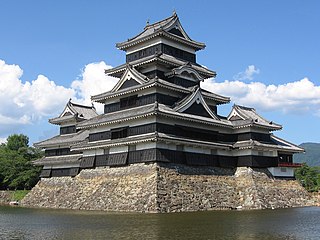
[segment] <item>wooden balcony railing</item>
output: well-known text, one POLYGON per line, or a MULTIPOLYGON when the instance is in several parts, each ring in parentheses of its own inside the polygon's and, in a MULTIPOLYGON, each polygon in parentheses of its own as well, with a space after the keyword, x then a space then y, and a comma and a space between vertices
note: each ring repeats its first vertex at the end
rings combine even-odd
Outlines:
POLYGON ((295 163, 281 162, 283 163, 278 163, 278 167, 290 167, 297 168, 302 166, 302 164, 300 163, 295 163))

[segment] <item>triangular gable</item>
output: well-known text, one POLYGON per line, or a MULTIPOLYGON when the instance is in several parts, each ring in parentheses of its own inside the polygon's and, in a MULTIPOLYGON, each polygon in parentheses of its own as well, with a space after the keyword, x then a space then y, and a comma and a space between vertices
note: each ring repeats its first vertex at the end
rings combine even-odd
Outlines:
POLYGON ((152 38, 160 36, 165 36, 182 42, 194 48, 196 51, 205 48, 205 44, 198 42, 192 40, 187 34, 183 28, 175 11, 174 14, 170 17, 150 25, 148 21, 144 29, 145 30, 134 37, 127 40, 127 41, 116 44, 116 47, 122 50, 125 50, 132 47, 133 45, 140 44, 141 42, 150 40, 152 38))
POLYGON ((129 78, 131 79, 128 79, 125 81, 123 83, 119 88, 118 90, 119 90, 131 87, 142 84, 138 82, 134 79, 133 78, 129 78))
POLYGON ((173 28, 170 30, 168 32, 181 37, 184 37, 183 33, 177 28, 175 28, 177 27, 173 28))
POLYGON ((68 103, 66 105, 63 111, 59 116, 60 117, 66 116, 75 115, 76 113, 72 108, 70 104, 71 104, 71 98, 68 103))
POLYGON ((124 73, 120 79, 110 92, 115 92, 121 89, 127 88, 140 84, 146 83, 148 79, 147 77, 140 73, 131 66, 129 65, 128 64, 124 73))
POLYGON ((219 119, 216 115, 210 108, 205 101, 202 95, 199 87, 197 87, 195 91, 180 102, 174 109, 176 111, 181 113, 185 112, 186 113, 190 113, 207 117, 211 117, 216 120, 220 120, 219 119))
POLYGON ((243 120, 242 118, 241 118, 237 115, 232 115, 229 119, 230 121, 243 120))
POLYGON ((186 39, 191 41, 190 37, 187 34, 183 28, 179 20, 179 19, 175 13, 176 16, 175 21, 170 24, 170 26, 169 26, 165 29, 166 31, 171 33, 180 37, 182 37, 186 39))
POLYGON ((227 120, 233 121, 238 120, 245 120, 246 118, 239 113, 239 110, 238 112, 235 106, 233 106, 232 110, 229 115, 228 114, 227 120))
POLYGON ((147 30, 154 29, 154 31, 157 31, 161 29, 167 32, 186 39, 191 41, 190 37, 187 34, 183 28, 179 20, 177 13, 174 11, 172 16, 171 16, 168 18, 163 20, 149 25, 149 24, 146 26, 144 30, 146 31, 147 30))

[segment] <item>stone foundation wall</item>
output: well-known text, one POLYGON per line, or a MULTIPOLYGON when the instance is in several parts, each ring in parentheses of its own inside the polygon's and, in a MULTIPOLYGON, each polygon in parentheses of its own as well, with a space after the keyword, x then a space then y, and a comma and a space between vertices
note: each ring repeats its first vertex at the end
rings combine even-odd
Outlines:
POLYGON ((197 211, 205 210, 226 209, 235 208, 238 203, 237 198, 236 182, 234 176, 234 170, 209 167, 203 168, 196 168, 180 165, 167 165, 166 167, 160 166, 158 169, 157 199, 158 211, 163 212, 197 211))
POLYGON ((193 211, 224 209, 233 209, 239 207, 246 209, 252 209, 275 208, 305 206, 314 204, 306 191, 301 187, 297 181, 281 180, 276 180, 269 176, 266 170, 246 168, 231 169, 211 168, 199 168, 180 165, 152 163, 154 164, 138 164, 116 168, 102 168, 83 170, 75 177, 43 178, 22 201, 23 206, 38 207, 117 211, 152 212, 170 212, 193 211))
POLYGON ((148 165, 140 164, 136 164, 128 167, 112 168, 102 168, 83 170, 75 178, 67 177, 41 178, 41 180, 22 201, 22 205, 33 207, 58 208, 94 210, 121 211, 150 212, 156 212, 156 183, 157 173, 155 164, 148 165))
POLYGON ((10 200, 11 202, 11 197, 12 193, 8 191, 0 191, 0 205, 9 204, 10 200))
POLYGON ((254 169, 243 167, 242 168, 238 168, 235 174, 237 182, 237 188, 239 195, 239 206, 245 209, 285 208, 290 207, 309 206, 314 205, 314 201, 312 201, 311 195, 295 180, 287 180, 273 179, 267 169, 254 169))
POLYGON ((315 205, 320 207, 320 191, 312 194, 314 202, 315 202, 315 205))

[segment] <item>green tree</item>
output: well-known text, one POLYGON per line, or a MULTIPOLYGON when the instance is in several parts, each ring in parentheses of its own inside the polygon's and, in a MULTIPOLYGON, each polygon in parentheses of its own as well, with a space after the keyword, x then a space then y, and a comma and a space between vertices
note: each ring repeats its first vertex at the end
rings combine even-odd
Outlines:
POLYGON ((307 191, 312 192, 319 191, 320 189, 320 168, 318 167, 311 167, 304 163, 301 168, 296 169, 295 173, 295 177, 299 180, 302 185, 307 191))
POLYGON ((40 170, 40 168, 33 166, 32 161, 33 161, 41 157, 43 154, 40 150, 29 146, 28 145, 29 140, 27 136, 21 134, 19 135, 15 134, 7 137, 7 143, 0 145, 0 189, 30 189, 37 183, 40 170))
POLYGON ((16 151, 20 149, 21 148, 26 148, 28 147, 29 139, 28 137, 22 134, 12 134, 14 135, 10 135, 7 139, 7 143, 6 145, 8 149, 16 151))

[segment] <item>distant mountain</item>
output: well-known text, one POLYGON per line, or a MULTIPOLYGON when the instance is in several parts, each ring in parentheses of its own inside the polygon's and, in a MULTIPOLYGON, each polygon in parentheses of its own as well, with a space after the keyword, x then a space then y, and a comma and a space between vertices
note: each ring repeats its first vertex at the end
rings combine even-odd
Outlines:
POLYGON ((320 166, 320 143, 303 143, 299 145, 299 146, 305 149, 305 153, 294 154, 294 162, 301 163, 305 162, 310 166, 320 166))

